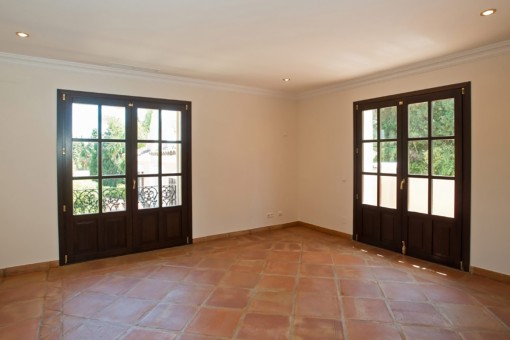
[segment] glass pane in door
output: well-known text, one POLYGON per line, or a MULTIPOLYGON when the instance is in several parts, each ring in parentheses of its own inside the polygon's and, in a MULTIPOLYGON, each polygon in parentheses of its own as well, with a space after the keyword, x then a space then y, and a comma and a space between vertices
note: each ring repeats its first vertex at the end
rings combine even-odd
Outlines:
POLYGON ((439 140, 432 140, 432 174, 435 176, 444 176, 451 177, 455 176, 455 143, 454 139, 443 139, 439 140))
POLYGON ((408 104, 408 138, 417 138, 428 137, 428 102, 420 102, 422 103, 408 104))
POLYGON ((98 105, 86 104, 72 103, 72 138, 90 139, 88 138, 97 139, 98 137, 98 113, 99 115, 98 105))
POLYGON ((177 206, 181 205, 181 176, 162 176, 162 206, 164 207, 177 206))
POLYGON ((452 218, 454 217, 455 195, 455 181, 446 179, 432 179, 432 214, 435 215, 448 217, 452 218))
POLYGON ((137 108, 137 140, 159 140, 159 111, 154 109, 137 108))
POLYGON ((103 179, 102 188, 102 212, 126 211, 126 178, 112 178, 110 179, 103 179))
POLYGON ((125 139, 126 135, 125 130, 126 123, 125 122, 126 116, 125 111, 125 107, 109 106, 102 106, 101 114, 102 118, 102 139, 125 139))
POLYGON ((378 196, 377 177, 379 176, 373 175, 363 175, 362 178, 362 203, 365 204, 370 205, 377 206, 377 194, 378 196))
POLYGON ((454 136, 455 125, 454 114, 455 107, 454 106, 454 98, 450 98, 448 99, 432 101, 432 137, 445 137, 454 136))
POLYGON ((376 173, 378 169, 378 165, 377 148, 378 143, 363 143, 363 148, 362 152, 363 156, 363 172, 371 172, 376 173))
POLYGON ((397 106, 392 107, 380 108, 380 139, 397 139, 397 106))
POLYGON ((426 214, 428 214, 428 178, 409 178, 408 189, 408 211, 416 212, 426 214))
POLYGON ((73 215, 94 214, 99 213, 99 185, 97 179, 87 179, 83 180, 72 180, 73 202, 73 215))
POLYGON ((397 205, 397 178, 394 176, 380 176, 380 206, 387 208, 396 209, 397 205))
POLYGON ((80 177, 97 176, 98 172, 98 142, 74 141, 72 144, 72 173, 73 177, 80 177))
POLYGON ((381 152, 380 159, 380 163, 381 173, 385 173, 396 174, 397 172, 397 142, 381 142, 380 145, 381 152))
POLYGON ((175 143, 162 143, 162 173, 168 173, 166 174, 177 173, 181 173, 181 144, 175 143))
POLYGON ((362 132, 363 140, 374 140, 378 138, 377 127, 378 122, 377 121, 377 109, 372 109, 374 110, 367 110, 363 111, 362 116, 362 132))
POLYGON ((159 174, 159 155, 160 157, 159 148, 159 143, 137 143, 137 173, 140 175, 155 174, 159 174))
POLYGON ((428 166, 428 140, 419 140, 415 141, 408 141, 408 174, 413 175, 428 175, 429 171, 428 166))
POLYGON ((162 140, 171 141, 181 141, 181 111, 162 110, 161 113, 162 135, 162 140))
POLYGON ((139 177, 137 186, 138 190, 138 209, 144 209, 157 208, 160 206, 159 203, 160 192, 159 191, 159 177, 139 177))
POLYGON ((121 175, 125 175, 126 171, 126 147, 124 142, 102 142, 102 176, 121 175))

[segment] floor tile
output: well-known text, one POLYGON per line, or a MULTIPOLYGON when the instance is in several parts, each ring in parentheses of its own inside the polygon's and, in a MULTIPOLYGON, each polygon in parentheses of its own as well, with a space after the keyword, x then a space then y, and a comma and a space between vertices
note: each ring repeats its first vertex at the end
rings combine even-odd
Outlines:
POLYGON ((129 323, 133 323, 137 321, 143 315, 155 306, 155 302, 146 300, 131 298, 123 297, 120 298, 98 313, 94 315, 94 318, 115 322, 129 323))
POLYGON ((310 263, 326 265, 332 265, 333 263, 330 252, 314 251, 309 251, 307 252, 303 252, 302 257, 302 262, 305 263, 310 263))
POLYGON ((318 277, 333 278, 334 276, 333 266, 331 265, 326 265, 306 263, 302 263, 300 267, 300 275, 303 276, 318 277))
POLYGON ((294 320, 294 328, 293 333, 295 339, 317 340, 334 339, 344 339, 343 333, 342 322, 339 320, 304 317, 296 317, 294 320))
POLYGON ((506 307, 489 307, 488 309, 502 321, 506 326, 510 328, 510 305, 506 307))
POLYGON ((369 280, 373 280, 374 278, 371 267, 367 267, 345 266, 334 266, 335 276, 339 279, 350 279, 369 280))
POLYGON ((402 339, 398 330, 394 325, 386 323, 380 323, 369 321, 347 320, 346 322, 347 334, 349 339, 367 339, 390 340, 400 340, 402 339))
POLYGON ((393 300, 404 301, 427 302, 428 300, 426 296, 422 293, 421 286, 417 284, 410 283, 394 282, 382 282, 379 284, 384 294, 388 299, 393 300))
POLYGON ((64 303, 63 307, 63 311, 66 315, 70 315, 84 317, 90 317, 98 312, 102 310, 112 303, 115 299, 115 297, 101 293, 93 292, 83 292, 70 300, 64 303))
POLYGON ((112 324, 100 321, 95 320, 91 320, 81 325, 76 328, 71 330, 64 335, 64 339, 74 340, 79 339, 115 339, 127 331, 130 327, 123 325, 112 324))
POLYGON ((280 292, 264 291, 257 291, 253 297, 250 305, 249 310, 253 312, 260 312, 272 314, 282 314, 291 315, 293 308, 293 293, 280 292))
POLYGON ((262 275, 257 286, 258 289, 265 290, 289 291, 293 291, 296 286, 296 278, 292 276, 265 275, 262 275))
POLYGON ((391 301, 389 305, 396 321, 400 323, 407 324, 437 326, 449 326, 450 324, 430 303, 426 303, 395 301, 391 301))
POLYGON ((435 284, 431 285, 421 285, 422 289, 427 296, 431 301, 442 303, 465 304, 475 304, 476 300, 472 297, 464 292, 452 287, 447 287, 435 284))
POLYGON ((170 281, 174 282, 178 282, 184 279, 188 274, 191 270, 189 268, 172 266, 160 266, 147 277, 154 279, 170 281))
POLYGON ((302 248, 301 243, 295 242, 276 242, 273 248, 274 250, 285 251, 301 251, 302 248))
POLYGON ((204 335, 208 335, 228 338, 233 336, 242 314, 241 311, 209 308, 202 308, 190 325, 186 328, 186 333, 198 333, 204 335))
POLYGON ((239 255, 239 259, 244 260, 265 260, 268 256, 269 252, 268 251, 260 250, 247 250, 245 251, 239 255))
POLYGON ((138 283, 141 279, 136 278, 116 276, 109 276, 87 289, 89 291, 98 292, 106 294, 115 295, 120 295, 124 293, 130 289, 138 283))
POLYGON ((335 295, 337 294, 337 288, 336 281, 332 279, 326 278, 315 278, 301 277, 298 282, 298 290, 304 292, 320 292, 335 295))
POLYGON ((174 283, 162 280, 147 279, 143 279, 128 291, 124 295, 124 296, 143 299, 155 300, 159 300, 166 296, 171 289, 174 285, 174 283))
POLYGON ((255 273, 231 271, 226 273, 220 283, 221 286, 236 287, 247 288, 251 288, 255 287, 258 282, 260 278, 260 274, 255 273))
POLYGON ((456 332, 450 329, 442 329, 429 327, 413 326, 401 326, 406 339, 419 340, 428 340, 432 339, 437 340, 462 340, 462 337, 456 332))
POLYGON ((327 318, 340 318, 341 314, 338 299, 335 295, 324 294, 314 293, 298 293, 296 299, 296 305, 295 314, 301 316, 309 316, 327 318))
POLYGON ((193 317, 197 311, 197 307, 181 305, 163 304, 159 304, 144 317, 140 321, 138 325, 173 331, 181 331, 193 317))
POLYGON ((4 304, 8 304, 13 302, 17 302, 34 299, 35 298, 41 298, 45 296, 49 286, 45 283, 30 283, 23 286, 23 290, 18 287, 11 287, 4 289, 0 289, 0 305, 4 304))
POLYGON ((239 260, 229 268, 232 271, 238 271, 243 272, 258 273, 262 272, 263 269, 265 265, 265 261, 263 260, 239 260))
POLYGON ((178 304, 201 305, 207 298, 213 290, 213 286, 197 286, 186 284, 176 284, 162 301, 178 304))
POLYGON ((140 339, 147 340, 171 340, 175 339, 177 335, 170 333, 157 330, 146 329, 140 328, 134 328, 130 330, 129 329, 128 333, 121 337, 122 340, 142 340, 140 339))
POLYGON ((247 306, 250 293, 250 290, 246 289, 234 288, 227 288, 219 287, 213 292, 207 301, 206 305, 214 307, 235 308, 243 308, 247 306))
POLYGON ((39 320, 35 319, 31 319, 4 326, 0 326, 0 340, 34 340, 38 339, 39 331, 39 320))
POLYGON ((269 251, 267 259, 269 260, 283 262, 299 262, 301 257, 301 253, 299 252, 287 251, 269 251))
POLYGON ((440 312, 452 322, 454 326, 460 327, 468 329, 473 328, 477 328, 483 330, 505 330, 505 327, 502 321, 495 317, 489 314, 490 313, 481 306, 473 305, 447 304, 439 305, 440 312))
POLYGON ((399 269, 384 267, 375 267, 371 269, 374 276, 377 280, 384 281, 388 281, 409 282, 414 282, 413 276, 406 272, 399 269))
POLYGON ((337 254, 333 253, 332 256, 333 261, 335 265, 346 266, 362 266, 366 265, 366 262, 364 258, 360 256, 344 254, 337 254))
POLYGON ((376 281, 360 280, 339 280, 340 286, 341 295, 343 296, 360 297, 379 298, 383 297, 382 293, 376 281))
POLYGON ((184 281, 189 283, 209 285, 217 285, 221 280, 225 274, 225 271, 211 270, 198 270, 198 269, 190 272, 184 281))
POLYGON ((236 338, 239 339, 280 339, 284 340, 289 338, 289 316, 249 313, 245 317, 236 338))
POLYGON ((269 260, 271 261, 267 261, 267 263, 264 269, 264 273, 266 274, 283 275, 288 275, 292 276, 297 275, 299 267, 299 263, 292 263, 279 261, 269 260))
POLYGON ((0 339, 102 339, 165 339, 224 340, 233 338, 338 339, 450 339, 510 339, 510 285, 341 238, 302 227, 292 227, 132 255, 116 257, 60 267, 37 273, 0 279, 0 339))
POLYGON ((208 269, 226 270, 230 268, 231 266, 235 261, 234 259, 214 258, 204 258, 197 266, 197 268, 208 269))
POLYGON ((137 266, 137 267, 119 271, 115 272, 115 275, 120 276, 130 277, 137 278, 144 278, 146 277, 156 270, 159 266, 154 265, 152 266, 137 266))
POLYGON ((505 332, 483 331, 478 331, 474 330, 474 331, 463 330, 459 332, 461 336, 462 336, 464 340, 508 340, 510 337, 509 332, 505 332))
POLYGON ((342 300, 344 315, 346 319, 350 319, 367 320, 385 322, 392 322, 393 319, 389 312, 385 301, 381 299, 355 298, 344 297, 342 300))

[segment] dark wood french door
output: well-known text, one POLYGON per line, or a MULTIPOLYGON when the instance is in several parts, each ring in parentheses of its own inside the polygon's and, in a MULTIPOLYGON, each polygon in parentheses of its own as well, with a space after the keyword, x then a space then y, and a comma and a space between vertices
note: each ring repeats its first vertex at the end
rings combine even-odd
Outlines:
POLYGON ((191 243, 191 103, 187 102, 58 90, 58 158, 60 263, 64 264, 191 243))
POLYGON ((354 103, 355 145, 355 158, 354 238, 360 241, 450 266, 467 270, 469 265, 470 199, 470 83, 455 85, 358 102, 354 103))

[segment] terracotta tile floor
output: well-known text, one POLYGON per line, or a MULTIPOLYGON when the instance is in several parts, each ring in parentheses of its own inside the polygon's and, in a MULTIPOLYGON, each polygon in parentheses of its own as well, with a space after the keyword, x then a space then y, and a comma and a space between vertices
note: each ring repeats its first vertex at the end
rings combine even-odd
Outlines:
POLYGON ((0 283, 0 339, 263 339, 510 339, 510 285, 472 275, 308 229, 296 227, 234 238, 72 265, 40 272, 5 278, 0 283))

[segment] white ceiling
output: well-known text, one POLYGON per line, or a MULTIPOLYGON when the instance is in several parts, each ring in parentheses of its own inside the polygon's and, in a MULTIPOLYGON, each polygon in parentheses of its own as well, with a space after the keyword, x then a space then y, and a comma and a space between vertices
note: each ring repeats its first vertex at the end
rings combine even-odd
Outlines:
POLYGON ((510 0, 241 0, 0 0, 0 52, 125 68, 132 68, 172 75, 293 93, 300 93, 380 72, 510 39, 510 0), (489 18, 478 15, 485 8, 497 8, 497 13, 489 18), (30 33, 30 39, 21 39, 15 36, 16 30, 30 33), (287 84, 282 81, 286 76, 292 79, 287 84))

